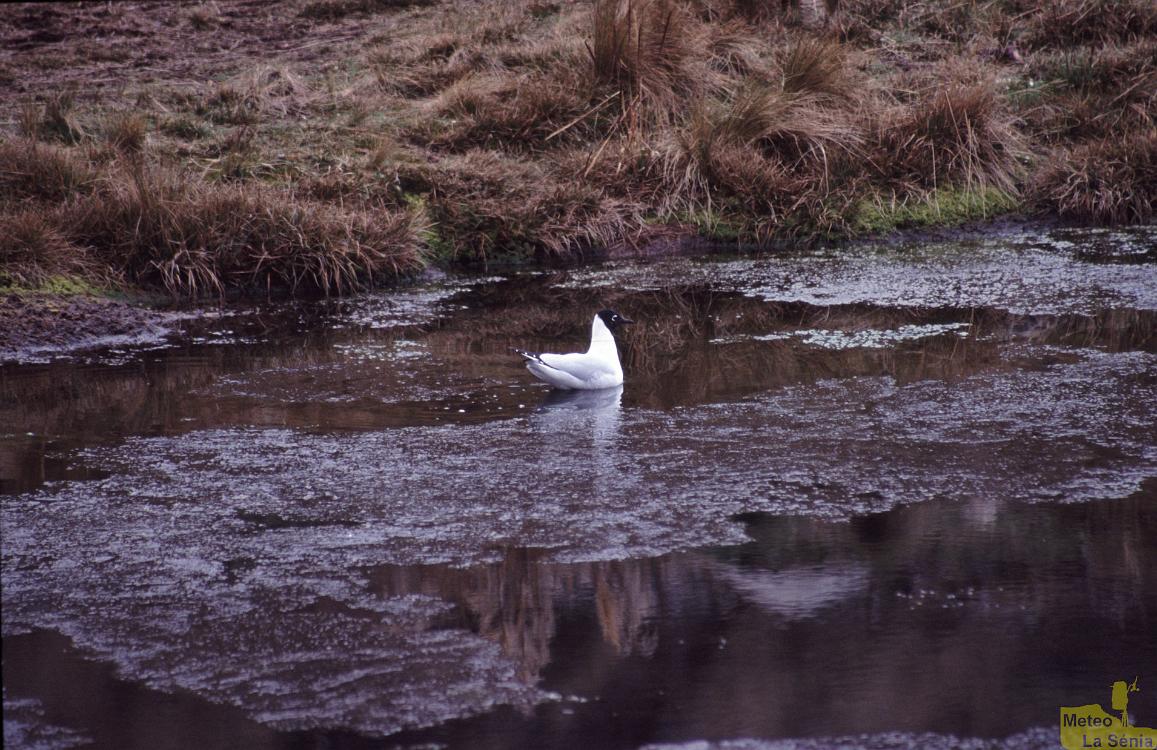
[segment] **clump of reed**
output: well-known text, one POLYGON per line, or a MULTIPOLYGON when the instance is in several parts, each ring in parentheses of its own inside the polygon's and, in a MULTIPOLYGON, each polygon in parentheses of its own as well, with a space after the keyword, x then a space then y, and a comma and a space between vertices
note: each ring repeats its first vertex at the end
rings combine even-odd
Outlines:
POLYGON ((0 162, 5 166, 0 169, 0 207, 28 200, 61 201, 77 193, 85 193, 93 187, 97 174, 90 162, 72 150, 27 139, 0 140, 0 162))
POLYGON ((591 68, 595 81, 617 97, 622 125, 632 132, 652 121, 670 121, 672 114, 678 111, 689 96, 701 91, 706 82, 704 69, 700 64, 703 39, 699 27, 691 21, 684 7, 673 0, 596 0, 593 8, 590 45, 591 68))
POLYGON ((1038 82, 1037 89, 1043 93, 1021 107, 1027 126, 1050 144, 1118 136, 1122 133, 1133 132, 1157 126, 1157 43, 1149 40, 1124 46, 1082 47, 1038 52, 1030 60, 1025 74, 1038 82))
POLYGON ((915 104, 886 117, 880 126, 875 158, 885 176, 901 184, 933 189, 942 186, 995 187, 1015 195, 1022 173, 1020 158, 1026 153, 1022 140, 991 83, 934 87, 915 104))
POLYGON ((0 156, 23 156, 0 184, 0 216, 5 237, 0 257, 0 269, 10 278, 33 284, 54 273, 81 272, 119 278, 186 297, 275 290, 296 293, 343 294, 384 279, 394 279, 419 269, 424 263, 420 240, 425 224, 420 212, 383 207, 344 208, 300 198, 291 191, 257 184, 220 184, 203 181, 199 176, 139 157, 94 162, 65 150, 41 144, 8 141, 0 146, 0 156))
POLYGON ((11 285, 34 288, 45 284, 55 277, 72 275, 109 281, 112 276, 111 272, 92 260, 84 249, 71 242, 52 220, 51 212, 38 207, 25 207, 10 213, 0 214, 0 286, 11 285))
POLYGON ((1152 38, 1157 32, 1157 6, 1148 0, 1054 0, 1050 2, 1024 3, 1025 30, 1023 41, 1031 48, 1070 47, 1081 45, 1105 45, 1152 38))
POLYGON ((86 133, 75 113, 73 93, 66 92, 50 96, 42 105, 26 104, 19 113, 18 128, 21 134, 28 138, 55 141, 70 145, 79 143, 86 137, 86 133))
POLYGON ((433 146, 450 146, 460 149, 501 145, 513 149, 541 148, 551 142, 559 144, 596 132, 600 119, 587 116, 591 97, 589 89, 580 77, 555 74, 469 76, 444 89, 439 98, 439 111, 453 123, 428 139, 433 146))
POLYGON ((485 263, 497 258, 563 258, 580 255, 588 249, 616 244, 636 233, 642 224, 641 211, 629 202, 617 200, 594 185, 571 179, 561 179, 539 166, 492 151, 476 149, 457 155, 448 155, 436 163, 399 165, 399 181, 407 193, 425 195, 425 207, 434 223, 432 244, 448 260, 485 263))
POLYGON ((115 113, 107 120, 104 130, 104 136, 108 144, 117 151, 126 155, 135 155, 141 153, 144 149, 147 141, 148 123, 144 116, 138 112, 127 111, 115 113))
POLYGON ((179 296, 220 295, 233 290, 287 290, 291 293, 344 294, 362 287, 372 281, 393 278, 417 270, 423 262, 418 247, 421 219, 411 212, 391 210, 353 211, 297 199, 292 193, 255 185, 215 185, 154 165, 134 166, 109 178, 98 191, 71 205, 60 218, 63 234, 136 282, 161 287, 179 296))
POLYGON ((1098 140, 1055 154, 1034 178, 1030 188, 1033 201, 1037 208, 1080 222, 1113 224, 1148 223, 1157 216, 1157 130, 1133 133, 1124 139, 1106 139, 1098 140))
POLYGON ((863 134, 850 94, 850 79, 839 47, 831 42, 807 38, 785 49, 776 74, 768 70, 766 77, 746 80, 721 94, 697 101, 686 124, 672 131, 661 157, 664 188, 669 211, 676 215, 711 213, 722 209, 752 228, 747 238, 762 242, 777 230, 795 231, 806 223, 801 218, 817 219, 826 212, 824 201, 841 204, 837 194, 846 166, 862 154, 863 134))

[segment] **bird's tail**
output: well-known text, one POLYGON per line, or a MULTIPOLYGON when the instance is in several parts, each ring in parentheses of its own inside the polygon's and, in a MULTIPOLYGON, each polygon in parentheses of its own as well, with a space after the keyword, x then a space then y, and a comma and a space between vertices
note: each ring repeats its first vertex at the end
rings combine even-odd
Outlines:
POLYGON ((521 349, 512 347, 512 351, 520 355, 526 359, 530 361, 540 362, 541 360, 539 355, 534 353, 529 352, 521 349))

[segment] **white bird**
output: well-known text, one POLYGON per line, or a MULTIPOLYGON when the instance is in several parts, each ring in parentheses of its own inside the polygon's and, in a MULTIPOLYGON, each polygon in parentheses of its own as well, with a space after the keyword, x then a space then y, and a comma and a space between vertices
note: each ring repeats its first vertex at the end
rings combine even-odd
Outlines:
POLYGON ((623 374, 613 333, 619 327, 633 322, 612 310, 604 309, 595 316, 592 323, 591 347, 584 353, 555 354, 551 353, 536 354, 518 349, 513 350, 527 359, 527 368, 538 378, 557 388, 565 390, 593 390, 618 387, 623 384, 623 374))

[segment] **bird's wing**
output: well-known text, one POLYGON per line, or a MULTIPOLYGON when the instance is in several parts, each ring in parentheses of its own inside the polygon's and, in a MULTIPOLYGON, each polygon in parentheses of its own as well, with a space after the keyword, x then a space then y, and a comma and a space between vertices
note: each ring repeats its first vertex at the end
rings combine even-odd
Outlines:
POLYGON ((538 355, 537 360, 548 367, 564 372, 581 381, 589 381, 598 376, 610 372, 610 367, 600 358, 593 357, 585 353, 552 354, 545 353, 538 355))

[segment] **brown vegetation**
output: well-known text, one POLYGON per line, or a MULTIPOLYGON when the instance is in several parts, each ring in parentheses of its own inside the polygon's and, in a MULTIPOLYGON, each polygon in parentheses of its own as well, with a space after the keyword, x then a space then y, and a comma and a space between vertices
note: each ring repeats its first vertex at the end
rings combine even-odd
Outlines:
POLYGON ((66 274, 77 274, 92 275, 101 273, 101 266, 92 262, 83 248, 74 245, 44 213, 35 209, 28 209, 15 213, 10 213, 0 216, 0 266, 8 282, 31 287, 40 287, 55 276, 66 274))
POLYGON ((1110 224, 1153 222, 1157 212, 1157 131, 1150 130, 1116 141, 1098 140, 1055 155, 1036 176, 1032 188, 1032 195, 1039 207, 1066 218, 1086 222, 1110 224))
POLYGON ((220 295, 231 289, 299 292, 342 293, 382 278, 395 279, 422 266, 417 243, 423 220, 414 212, 387 209, 355 211, 298 199, 292 192, 260 185, 219 185, 140 158, 137 128, 120 123, 112 132, 122 134, 112 142, 131 158, 78 166, 67 156, 30 143, 7 143, 8 156, 26 150, 32 156, 19 164, 23 171, 1 187, 0 204, 8 207, 0 219, 0 263, 10 282, 35 285, 56 274, 101 270, 100 281, 119 276, 145 286, 161 287, 178 296, 220 295), (86 167, 91 175, 101 170, 85 192, 62 195, 61 185, 77 184, 86 167))
POLYGON ((0 57, 0 82, 29 82, 12 102, 15 120, 0 139, 0 214, 15 230, 5 246, 4 278, 30 281, 53 269, 103 267, 107 274, 189 295, 274 287, 334 293, 417 269, 424 255, 445 262, 488 262, 497 258, 558 258, 634 241, 668 227, 693 227, 712 237, 760 242, 888 230, 888 206, 912 205, 949 191, 982 217, 1016 205, 1084 222, 1151 222, 1157 97, 1157 10, 1144 0, 1078 0, 940 4, 876 0, 764 3, 729 0, 613 0, 456 4, 419 0, 297 0, 261 11, 224 2, 185 12, 158 5, 11 9, 10 51, 0 57), (40 42, 20 30, 74 22, 101 29, 105 42, 40 42), (147 22, 172 23, 188 36, 176 47, 139 30, 147 22), (148 54, 151 83, 131 66, 148 54), (119 66, 117 88, 104 83, 108 66, 119 66), (265 46, 246 47, 260 28, 265 46), (875 206, 870 223, 857 212, 875 206))
POLYGON ((969 86, 936 87, 884 128, 880 140, 878 158, 891 177, 928 188, 949 185, 979 186, 992 185, 1008 192, 1016 192, 1019 173, 1018 157, 1025 155, 1010 117, 1004 112, 992 83, 969 86))

